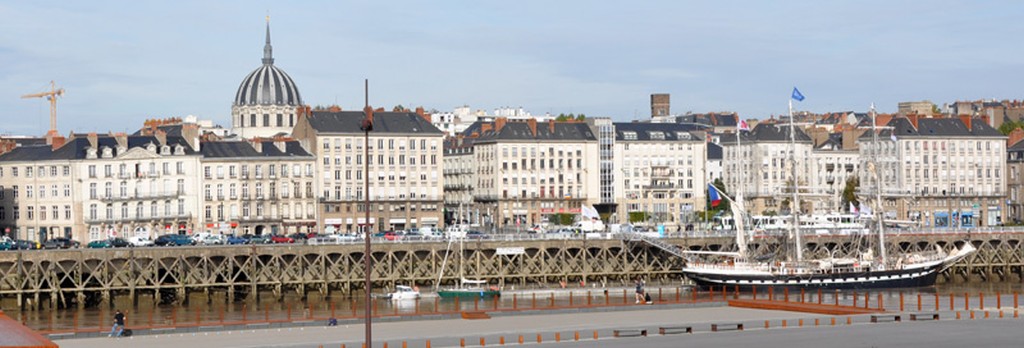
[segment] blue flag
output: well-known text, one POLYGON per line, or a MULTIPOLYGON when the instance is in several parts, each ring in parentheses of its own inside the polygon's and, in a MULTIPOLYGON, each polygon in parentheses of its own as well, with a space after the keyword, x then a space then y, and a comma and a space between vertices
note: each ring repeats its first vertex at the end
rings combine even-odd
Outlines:
POLYGON ((799 101, 803 101, 805 98, 799 91, 795 86, 793 89, 792 95, 792 99, 799 101))

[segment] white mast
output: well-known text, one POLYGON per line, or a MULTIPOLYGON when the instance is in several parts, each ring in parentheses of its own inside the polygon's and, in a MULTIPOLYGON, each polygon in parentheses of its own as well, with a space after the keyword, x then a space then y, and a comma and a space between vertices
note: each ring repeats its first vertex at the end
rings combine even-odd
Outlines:
POLYGON ((883 225, 882 220, 885 214, 882 214, 881 189, 881 182, 880 178, 878 160, 880 153, 880 147, 878 143, 878 133, 876 130, 876 112, 873 102, 871 108, 871 116, 874 154, 873 158, 874 166, 875 192, 875 198, 876 208, 871 215, 879 214, 883 215, 873 216, 877 220, 877 224, 879 240, 879 249, 883 267, 887 267, 887 259, 883 225))
POLYGON ((790 129, 791 147, 791 159, 790 164, 791 168, 792 188, 792 201, 790 205, 793 224, 791 228, 795 236, 796 250, 796 262, 802 261, 802 245, 799 224, 799 206, 797 173, 796 162, 795 126, 793 114, 792 99, 789 99, 789 106, 790 129))
POLYGON ((743 190, 745 183, 745 168, 742 162, 743 157, 742 154, 741 138, 742 132, 739 122, 742 122, 737 114, 738 122, 736 134, 737 144, 737 161, 740 173, 740 181, 736 191, 736 199, 735 204, 729 204, 734 207, 732 209, 736 231, 736 240, 741 259, 746 259, 747 255, 747 249, 746 236, 744 231, 745 223, 743 204, 743 190))

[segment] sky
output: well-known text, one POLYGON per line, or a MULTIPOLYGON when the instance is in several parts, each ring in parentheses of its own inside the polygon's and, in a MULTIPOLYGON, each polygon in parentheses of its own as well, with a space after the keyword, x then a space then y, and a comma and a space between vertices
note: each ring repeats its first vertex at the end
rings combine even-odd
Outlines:
POLYGON ((811 112, 866 111, 873 102, 881 112, 894 112, 899 101, 930 100, 940 105, 958 100, 1021 99, 1020 81, 1024 81, 1023 1, 561 1, 539 0, 493 1, 103 1, 69 2, 0 0, 0 134, 43 135, 49 127, 49 105, 44 99, 21 99, 21 95, 45 91, 52 79, 67 92, 58 102, 58 132, 136 131, 146 119, 193 115, 229 127, 231 102, 242 79, 261 64, 266 15, 270 15, 275 64, 294 79, 306 104, 362 109, 364 79, 370 79, 369 104, 390 109, 396 105, 450 111, 459 106, 490 110, 501 107, 521 107, 534 114, 584 113, 624 122, 649 117, 651 93, 671 93, 671 113, 734 111, 744 118, 762 118, 786 113, 792 88, 797 86, 806 98, 793 107, 811 112))

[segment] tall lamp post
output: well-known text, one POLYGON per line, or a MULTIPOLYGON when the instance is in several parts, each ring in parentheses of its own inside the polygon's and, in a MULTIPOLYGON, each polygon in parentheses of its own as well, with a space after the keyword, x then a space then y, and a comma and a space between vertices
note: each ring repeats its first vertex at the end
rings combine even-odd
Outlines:
POLYGON ((365 347, 372 347, 372 306, 371 259, 370 206, 369 199, 370 195, 369 188, 369 165, 370 161, 368 148, 369 146, 369 133, 373 128, 373 111, 368 102, 368 80, 364 80, 364 86, 366 93, 366 98, 364 110, 364 118, 361 123, 360 129, 364 132, 364 205, 365 210, 364 233, 365 247, 364 251, 365 281, 365 347))

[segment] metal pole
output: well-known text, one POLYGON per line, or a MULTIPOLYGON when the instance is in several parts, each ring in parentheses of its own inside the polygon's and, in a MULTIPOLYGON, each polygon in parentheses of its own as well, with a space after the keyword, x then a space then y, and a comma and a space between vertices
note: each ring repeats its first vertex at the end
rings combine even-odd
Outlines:
POLYGON ((369 132, 372 128, 372 121, 371 119, 372 111, 369 107, 368 98, 368 79, 364 80, 365 103, 363 127, 364 133, 364 201, 365 207, 364 236, 365 244, 364 255, 365 277, 365 342, 366 347, 372 347, 372 302, 371 291, 372 287, 371 276, 371 247, 370 218, 369 165, 370 161, 368 149, 369 143, 369 132))
POLYGON ((802 251, 801 232, 799 224, 799 207, 796 154, 795 136, 796 128, 794 121, 792 102, 792 98, 789 102, 790 133, 791 143, 791 159, 790 163, 792 176, 792 201, 790 206, 793 219, 793 228, 796 246, 796 262, 802 261, 802 251))

